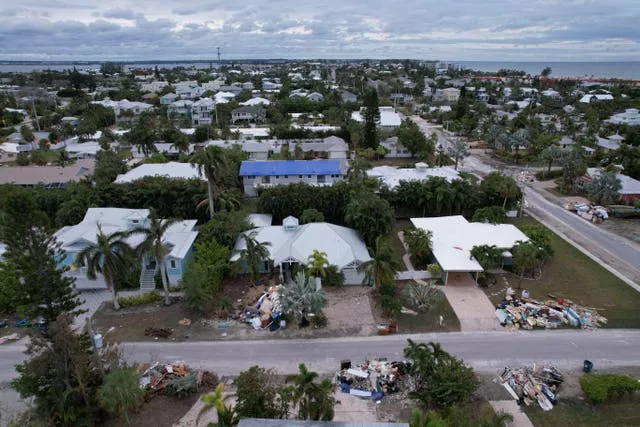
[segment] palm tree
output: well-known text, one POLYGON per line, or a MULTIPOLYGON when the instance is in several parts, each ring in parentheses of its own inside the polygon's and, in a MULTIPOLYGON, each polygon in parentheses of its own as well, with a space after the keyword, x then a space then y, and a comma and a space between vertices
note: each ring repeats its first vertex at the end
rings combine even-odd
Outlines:
POLYGON ((117 296, 117 278, 126 267, 127 263, 127 257, 133 252, 132 249, 126 241, 127 233, 121 232, 116 232, 108 235, 103 233, 101 226, 98 226, 98 233, 96 237, 96 243, 92 243, 87 246, 77 255, 76 262, 78 266, 86 265, 88 279, 93 280, 97 280, 97 272, 103 275, 107 288, 112 291, 113 297, 113 304, 115 311, 120 309, 117 296))
POLYGON ((543 150, 541 154, 541 159, 542 159, 548 162, 548 166, 547 173, 550 173, 553 162, 559 160, 560 156, 561 158, 562 151, 560 147, 554 144, 552 144, 543 150))
POLYGON ((411 427, 447 427, 448 424, 437 411, 432 411, 424 412, 417 408, 412 409, 412 418, 408 425, 411 427))
POLYGON ((449 156, 453 157, 455 164, 454 169, 457 170, 458 162, 465 157, 469 156, 469 148, 467 143, 461 140, 457 140, 449 147, 448 152, 449 156))
POLYGON ((295 320, 300 320, 311 314, 319 314, 326 303, 326 293, 321 289, 319 289, 307 278, 303 272, 299 272, 295 277, 293 281, 279 288, 279 297, 282 308, 282 312, 291 315, 295 320))
POLYGON ((243 235, 245 242, 245 248, 239 251, 240 256, 240 260, 245 262, 249 274, 256 284, 260 276, 260 267, 263 262, 268 259, 270 254, 267 248, 272 243, 268 242, 260 242, 256 239, 257 231, 253 231, 243 235))
POLYGON ((513 268, 520 276, 520 284, 525 274, 526 271, 539 265, 541 260, 541 250, 537 245, 530 241, 524 242, 519 240, 512 249, 513 263, 513 268))
POLYGON ((58 152, 56 160, 56 164, 61 167, 63 167, 63 168, 71 163, 71 160, 68 153, 65 149, 63 149, 58 152))
POLYGON ((123 414, 127 426, 131 426, 128 414, 130 410, 140 406, 143 403, 145 391, 139 385, 138 375, 135 367, 121 367, 110 371, 105 377, 103 384, 98 390, 97 396, 100 404, 103 408, 110 412, 123 414))
POLYGON ((503 205, 503 209, 507 210, 506 209, 506 205, 509 198, 516 197, 520 193, 520 189, 514 179, 503 179, 502 184, 499 190, 502 197, 504 197, 503 205))
POLYGON ((614 172, 603 172, 591 182, 588 192, 589 196, 594 203, 599 204, 609 204, 616 201, 620 198, 620 191, 622 187, 621 181, 614 172))
POLYGON ((530 136, 528 130, 524 129, 520 129, 509 136, 509 144, 512 149, 515 149, 515 163, 518 164, 519 156, 519 152, 521 147, 528 147, 530 143, 530 136))
POLYGON ((335 399, 333 396, 334 386, 330 379, 325 379, 319 383, 315 381, 319 375, 315 372, 309 371, 304 364, 299 364, 299 373, 295 379, 296 388, 295 395, 298 406, 298 419, 303 420, 316 420, 329 421, 333 419, 335 399))
MULTIPOLYGON (((226 189, 219 192, 218 197, 218 203, 222 211, 226 211, 231 212, 239 209, 242 203, 241 198, 242 197, 240 193, 237 189, 226 189)), ((196 210, 206 209, 207 213, 210 208, 209 203, 209 199, 205 198, 196 205, 196 210)))
POLYGON ((165 220, 159 219, 153 211, 149 218, 149 225, 137 227, 129 232, 131 235, 140 234, 143 236, 143 240, 136 249, 137 255, 141 258, 148 256, 153 257, 157 266, 159 266, 165 297, 164 301, 165 305, 170 305, 169 290, 165 260, 165 256, 171 251, 165 244, 165 237, 169 228, 179 221, 176 219, 167 219, 165 220))
POLYGON ((201 397, 204 406, 199 413, 196 421, 206 412, 213 408, 216 409, 218 417, 218 427, 232 427, 238 423, 238 416, 234 409, 231 405, 225 405, 225 397, 223 397, 224 385, 219 383, 214 392, 207 393, 201 397))
POLYGON ((395 279, 395 273, 402 268, 393 258, 393 249, 389 241, 383 236, 377 236, 375 243, 375 251, 370 250, 373 254, 372 259, 362 263, 357 268, 358 272, 364 272, 363 284, 374 283, 374 290, 378 290, 382 283, 392 283, 395 279))
POLYGON ((321 285, 320 279, 326 276, 326 268, 330 265, 326 253, 318 250, 314 249, 313 253, 307 258, 308 263, 307 265, 309 273, 311 276, 315 277, 318 285, 321 285))
POLYGON ((207 179, 209 207, 210 216, 213 217, 215 212, 214 207, 214 189, 217 187, 216 182, 227 168, 227 160, 224 152, 221 147, 209 146, 202 150, 196 151, 192 156, 190 162, 192 165, 196 166, 199 174, 207 179))

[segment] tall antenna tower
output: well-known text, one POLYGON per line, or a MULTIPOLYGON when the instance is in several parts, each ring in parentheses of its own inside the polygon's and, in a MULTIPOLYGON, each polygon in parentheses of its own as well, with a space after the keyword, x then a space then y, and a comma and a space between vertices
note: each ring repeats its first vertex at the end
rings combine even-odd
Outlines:
POLYGON ((218 71, 222 70, 221 69, 220 51, 220 47, 217 47, 217 51, 218 67, 218 71))

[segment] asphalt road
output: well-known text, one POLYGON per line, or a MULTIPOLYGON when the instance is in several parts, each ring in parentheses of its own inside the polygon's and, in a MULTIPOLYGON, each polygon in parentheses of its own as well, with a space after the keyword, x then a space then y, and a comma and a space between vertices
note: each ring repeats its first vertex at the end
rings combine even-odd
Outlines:
MULTIPOLYGON (((584 359, 592 360, 597 368, 607 368, 629 366, 640 366, 640 331, 622 330, 599 330, 595 331, 573 330, 508 332, 503 330, 494 332, 452 333, 335 338, 329 339, 167 343, 163 342, 144 342, 123 344, 124 357, 128 360, 140 362, 159 361, 183 361, 192 366, 213 370, 222 375, 233 375, 255 364, 275 369, 283 374, 297 371, 297 364, 303 362, 320 373, 331 373, 337 369, 341 360, 349 359, 355 362, 374 357, 386 357, 390 359, 401 359, 407 338, 425 342, 434 341, 441 343, 445 350, 462 358, 479 372, 494 372, 507 365, 519 365, 527 363, 552 363, 562 369, 579 369, 584 359)), ((0 383, 10 380, 15 374, 14 365, 24 359, 23 346, 17 343, 0 346, 0 383)))

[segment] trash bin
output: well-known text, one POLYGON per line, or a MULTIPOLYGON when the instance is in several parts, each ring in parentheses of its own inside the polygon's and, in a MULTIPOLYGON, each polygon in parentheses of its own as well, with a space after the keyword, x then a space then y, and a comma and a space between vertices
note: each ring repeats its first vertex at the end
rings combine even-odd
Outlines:
POLYGON ((100 350, 102 348, 103 344, 103 336, 100 334, 95 334, 93 337, 94 341, 94 345, 96 350, 100 350))
POLYGON ((584 360, 583 367, 583 371, 586 373, 588 373, 592 371, 593 367, 593 362, 592 362, 588 360, 584 360))

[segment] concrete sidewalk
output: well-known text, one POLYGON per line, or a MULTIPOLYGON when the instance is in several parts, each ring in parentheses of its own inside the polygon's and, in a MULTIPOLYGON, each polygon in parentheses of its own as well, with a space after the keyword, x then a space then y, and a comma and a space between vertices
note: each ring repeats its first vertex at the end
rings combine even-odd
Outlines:
POLYGON ((534 427, 534 426, 526 414, 518 404, 516 400, 505 400, 503 401, 491 401, 489 402, 492 407, 496 413, 502 412, 508 414, 509 414, 513 417, 513 421, 507 424, 510 427, 534 427))

